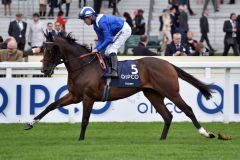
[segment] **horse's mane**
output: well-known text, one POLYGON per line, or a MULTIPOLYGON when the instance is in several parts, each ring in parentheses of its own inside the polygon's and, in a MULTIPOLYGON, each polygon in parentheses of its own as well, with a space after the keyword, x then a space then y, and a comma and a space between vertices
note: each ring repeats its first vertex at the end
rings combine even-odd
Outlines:
POLYGON ((85 49, 89 52, 91 52, 91 49, 86 45, 77 43, 77 41, 73 36, 71 32, 67 34, 63 33, 60 32, 58 36, 57 34, 57 37, 65 39, 67 42, 73 45, 79 46, 85 49))

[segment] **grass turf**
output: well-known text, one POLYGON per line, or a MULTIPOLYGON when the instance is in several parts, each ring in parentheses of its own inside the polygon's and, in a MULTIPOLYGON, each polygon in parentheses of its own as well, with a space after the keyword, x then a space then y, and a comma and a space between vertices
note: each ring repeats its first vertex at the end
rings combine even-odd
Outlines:
POLYGON ((194 160, 198 159, 221 160, 240 160, 240 127, 239 123, 232 123, 228 124, 218 123, 203 123, 204 128, 215 133, 224 133, 233 137, 233 139, 229 141, 225 141, 214 139, 208 139, 201 137, 191 123, 172 123, 167 141, 159 141, 160 133, 164 124, 155 122, 153 123, 90 123, 87 132, 85 141, 79 142, 78 139, 80 124, 53 124, 41 123, 35 126, 31 131, 23 131, 24 124, 0 124, 0 160, 76 160, 140 160, 144 159, 149 160, 160 159, 169 160, 167 159, 194 160))

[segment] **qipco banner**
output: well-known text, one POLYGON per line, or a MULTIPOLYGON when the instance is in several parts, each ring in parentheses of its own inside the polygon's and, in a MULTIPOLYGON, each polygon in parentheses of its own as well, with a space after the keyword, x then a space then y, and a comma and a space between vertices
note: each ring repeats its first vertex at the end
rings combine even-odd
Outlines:
MULTIPOLYGON (((0 123, 12 123, 21 122, 19 123, 30 121, 48 106, 48 105, 57 100, 68 92, 66 84, 67 80, 63 78, 16 78, 12 79, 0 79, 0 123)), ((240 93, 240 78, 231 78, 228 95, 224 93, 224 80, 220 79, 211 79, 200 79, 207 83, 214 83, 213 87, 214 91, 213 97, 211 100, 207 101, 199 91, 188 83, 180 80, 180 93, 188 105, 191 106, 198 120, 206 122, 217 121, 223 121, 224 113, 224 107, 229 107, 228 116, 230 121, 240 121, 240 109, 239 105, 240 93), (224 102, 223 100, 226 95, 230 100, 230 104, 224 106, 224 102)), ((156 111, 149 101, 144 96, 142 92, 141 92, 124 99, 111 102, 97 102, 94 104, 92 113, 90 119, 90 121, 138 121, 142 122, 149 121, 163 121, 161 116, 156 111)), ((42 122, 70 122, 68 121, 80 122, 82 115, 82 103, 79 103, 63 107, 55 110, 46 115, 42 120, 42 122)), ((164 103, 173 115, 173 121, 190 121, 190 119, 170 101, 167 98, 164 103)))

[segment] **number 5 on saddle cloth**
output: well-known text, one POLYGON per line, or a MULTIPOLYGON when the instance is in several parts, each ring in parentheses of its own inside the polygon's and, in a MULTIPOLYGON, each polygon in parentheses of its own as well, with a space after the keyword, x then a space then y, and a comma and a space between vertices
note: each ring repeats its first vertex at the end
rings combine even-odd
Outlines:
POLYGON ((106 64, 106 69, 102 77, 102 78, 106 80, 107 82, 104 88, 104 93, 102 99, 102 101, 106 101, 107 100, 109 91, 111 86, 113 87, 126 88, 135 88, 140 87, 140 82, 139 69, 138 64, 136 60, 129 60, 119 61, 118 64, 118 73, 119 77, 117 78, 106 77, 105 74, 106 73, 111 69, 109 63, 110 63, 108 59, 105 56, 104 60, 106 64))

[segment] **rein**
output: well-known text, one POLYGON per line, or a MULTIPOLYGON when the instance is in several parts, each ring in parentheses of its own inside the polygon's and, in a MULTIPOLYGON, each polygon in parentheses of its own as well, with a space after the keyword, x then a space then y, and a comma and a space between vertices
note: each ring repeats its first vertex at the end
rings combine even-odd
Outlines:
MULTIPOLYGON (((79 58, 82 59, 86 57, 94 55, 93 58, 76 68, 76 69, 70 71, 74 72, 78 70, 83 68, 89 64, 93 62, 96 57, 98 58, 101 68, 104 70, 107 68, 105 63, 100 53, 94 53, 90 52, 92 53, 87 53, 74 58, 68 59, 66 57, 58 59, 60 60, 56 62, 58 63, 53 63, 55 65, 53 65, 54 67, 53 68, 58 65, 64 63, 68 63, 70 68, 72 68, 70 62, 78 60, 79 58)), ((53 46, 56 43, 52 42, 45 42, 45 44, 49 44, 53 46)), ((52 63, 50 60, 44 59, 44 57, 42 61, 46 61, 52 63)))
POLYGON ((68 63, 72 61, 77 60, 78 58, 82 59, 86 57, 94 55, 92 59, 79 67, 76 69, 71 71, 74 72, 78 70, 83 68, 93 62, 93 60, 97 57, 99 61, 101 67, 104 71, 106 69, 106 65, 100 53, 94 53, 90 52, 92 53, 87 53, 82 55, 78 57, 67 60, 62 60, 61 63, 68 63))
POLYGON ((84 54, 80 56, 80 58, 84 58, 88 56, 94 55, 98 57, 99 62, 103 70, 107 69, 106 68, 106 65, 103 59, 101 54, 99 53, 86 53, 88 54, 84 54))
MULTIPOLYGON (((74 72, 83 68, 93 62, 96 57, 96 54, 91 60, 83 64, 79 67, 73 70, 70 71, 74 72)), ((63 63, 67 63, 78 59, 79 58, 81 57, 77 57, 69 60, 63 60, 63 63)))

